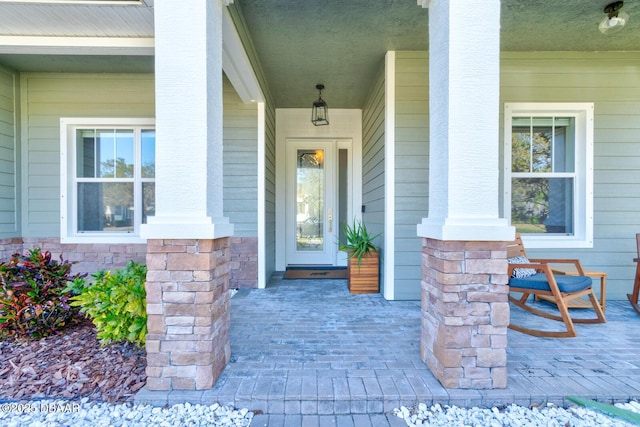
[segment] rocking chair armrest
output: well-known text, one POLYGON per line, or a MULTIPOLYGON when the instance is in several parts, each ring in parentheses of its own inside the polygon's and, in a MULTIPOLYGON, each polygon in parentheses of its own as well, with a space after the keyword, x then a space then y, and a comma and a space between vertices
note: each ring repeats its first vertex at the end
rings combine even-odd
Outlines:
POLYGON ((530 259, 531 263, 550 264, 573 264, 577 271, 580 276, 584 276, 585 274, 584 269, 578 259, 552 259, 547 258, 543 259, 530 259))

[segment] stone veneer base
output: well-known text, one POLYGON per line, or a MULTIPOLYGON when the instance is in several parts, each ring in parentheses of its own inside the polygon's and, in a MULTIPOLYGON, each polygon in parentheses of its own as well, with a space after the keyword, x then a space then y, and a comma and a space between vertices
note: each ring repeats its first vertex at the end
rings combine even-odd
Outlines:
MULTIPOLYGON (((15 253, 25 253, 28 249, 39 248, 50 251, 56 260, 62 255, 64 259, 74 263, 72 270, 75 273, 86 273, 91 274, 99 270, 112 270, 123 267, 131 260, 146 264, 146 244, 61 244, 59 238, 23 238, 22 237, 0 239, 0 260, 7 260, 15 253)), ((230 266, 229 279, 231 288, 258 288, 258 241, 257 237, 230 237, 230 266)))
POLYGON ((147 243, 147 280, 146 284, 147 298, 148 330, 146 346, 147 354, 147 389, 152 390, 204 390, 212 388, 230 358, 230 340, 229 335, 230 319, 229 266, 230 238, 213 239, 168 239, 162 240, 150 239, 147 243))
POLYGON ((111 270, 124 267, 130 260, 145 263, 147 250, 145 244, 62 244, 59 238, 17 238, 0 239, 0 260, 7 260, 15 253, 24 253, 30 249, 39 248, 51 252, 54 259, 59 260, 60 256, 73 263, 72 273, 86 273, 91 274, 99 270, 111 270))
POLYGON ((448 388, 475 389, 494 389, 507 387, 507 330, 510 314, 508 300, 506 242, 483 242, 443 241, 423 238, 422 269, 423 274, 421 300, 422 323, 421 344, 421 357, 442 385, 448 388))
POLYGON ((258 237, 230 237, 230 249, 229 284, 230 288, 258 288, 258 237))

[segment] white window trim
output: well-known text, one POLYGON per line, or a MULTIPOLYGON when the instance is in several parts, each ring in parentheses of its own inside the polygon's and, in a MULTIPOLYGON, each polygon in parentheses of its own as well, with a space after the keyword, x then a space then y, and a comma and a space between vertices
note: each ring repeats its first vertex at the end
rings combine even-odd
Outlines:
POLYGON ((146 239, 140 237, 138 226, 135 233, 112 233, 104 234, 99 232, 91 233, 75 233, 75 224, 76 200, 73 200, 74 171, 75 151, 75 128, 90 126, 135 127, 155 126, 155 118, 60 118, 60 125, 60 204, 60 220, 61 226, 60 233, 61 243, 124 243, 129 244, 146 243, 146 239))
POLYGON ((511 222, 511 172, 512 148, 511 143, 512 117, 523 116, 570 116, 575 117, 576 129, 576 167, 574 219, 574 236, 545 235, 523 235, 523 241, 528 248, 593 248, 593 181, 594 169, 593 165, 594 141, 594 103, 504 103, 504 216, 511 222))

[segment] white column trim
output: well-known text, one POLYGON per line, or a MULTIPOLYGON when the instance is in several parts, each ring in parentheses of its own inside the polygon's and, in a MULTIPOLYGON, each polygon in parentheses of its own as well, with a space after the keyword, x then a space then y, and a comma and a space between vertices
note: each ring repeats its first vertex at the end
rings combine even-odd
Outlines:
POLYGON ((384 228, 384 254, 383 269, 384 279, 383 283, 384 287, 384 298, 388 300, 395 300, 395 97, 395 67, 396 51, 387 51, 385 58, 385 136, 384 140, 385 154, 385 206, 384 215, 385 219, 384 228))
POLYGON ((266 187, 265 181, 266 177, 265 142, 266 118, 265 103, 260 101, 257 105, 257 111, 258 115, 257 120, 257 193, 257 222, 258 244, 258 288, 265 288, 267 280, 266 273, 266 187))
POLYGON ((223 216, 222 131, 223 126, 222 97, 222 3, 205 0, 189 0, 188 5, 168 2, 159 2, 155 5, 156 51, 156 169, 156 215, 148 218, 148 223, 140 227, 143 238, 206 239, 226 237, 233 234, 233 225, 223 216))
POLYGON ((465 0, 429 0, 429 77, 430 99, 429 215, 417 227, 417 236, 446 240, 476 241, 480 240, 499 241, 513 240, 514 230, 505 218, 499 218, 499 156, 500 0, 477 0, 472 4, 465 0))

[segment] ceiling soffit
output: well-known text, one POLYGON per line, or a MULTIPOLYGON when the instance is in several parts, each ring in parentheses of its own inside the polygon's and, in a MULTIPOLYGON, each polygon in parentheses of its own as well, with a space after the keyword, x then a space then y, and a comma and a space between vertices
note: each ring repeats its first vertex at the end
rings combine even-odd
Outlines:
MULTIPOLYGON (((361 108, 383 66, 385 53, 389 50, 428 50, 428 10, 417 5, 415 0, 360 0, 319 2, 315 0, 234 0, 233 6, 241 8, 277 108, 309 108, 316 95, 315 84, 325 84, 323 95, 330 108, 361 108)), ((603 9, 608 0, 565 0, 558 2, 543 0, 501 0, 501 51, 640 51, 640 0, 626 0, 623 10, 631 16, 628 24, 621 32, 604 36, 596 28, 604 16, 603 9)), ((0 1, 0 36, 88 37, 105 38, 153 38, 153 0, 148 0, 125 6, 109 4, 62 4, 0 1)), ((124 70, 153 71, 153 60, 144 56, 152 53, 105 51, 116 60, 103 59, 95 51, 76 56, 63 52, 36 52, 43 55, 19 55, 5 47, 5 51, 0 50, 0 62, 19 70, 58 71, 124 70)))

